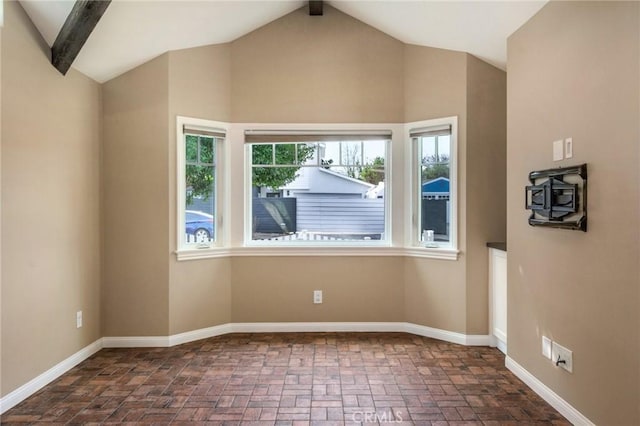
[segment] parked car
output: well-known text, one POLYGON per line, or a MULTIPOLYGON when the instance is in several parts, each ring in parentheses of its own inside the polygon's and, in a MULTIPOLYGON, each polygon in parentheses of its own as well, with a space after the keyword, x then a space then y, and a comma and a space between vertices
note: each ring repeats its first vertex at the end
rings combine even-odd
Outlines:
POLYGON ((188 236, 193 235, 196 242, 208 242, 214 238, 214 229, 213 224, 214 216, 200 211, 186 210, 185 213, 185 231, 188 236))

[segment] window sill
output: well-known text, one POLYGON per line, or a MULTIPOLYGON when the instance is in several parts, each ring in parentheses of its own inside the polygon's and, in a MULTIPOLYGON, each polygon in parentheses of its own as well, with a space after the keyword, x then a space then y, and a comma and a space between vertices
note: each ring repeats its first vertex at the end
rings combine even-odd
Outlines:
POLYGON ((404 248, 404 255, 409 257, 424 258, 446 260, 451 260, 455 261, 458 260, 459 250, 448 248, 442 248, 413 247, 409 248, 404 248))
POLYGON ((356 246, 350 245, 337 245, 323 246, 307 244, 301 244, 299 245, 276 246, 272 245, 252 245, 234 249, 232 251, 232 256, 396 256, 403 254, 396 248, 381 244, 356 246))
POLYGON ((440 248, 433 248, 415 247, 411 248, 380 246, 347 247, 343 246, 322 247, 305 245, 307 246, 283 246, 279 247, 269 246, 256 246, 233 248, 219 248, 185 249, 176 252, 177 261, 184 261, 202 259, 233 257, 258 257, 291 256, 327 257, 346 256, 376 257, 381 256, 402 256, 443 260, 458 260, 459 250, 440 248))
POLYGON ((201 259, 218 258, 229 257, 231 253, 230 249, 226 248, 214 247, 208 247, 206 248, 192 248, 182 249, 175 252, 178 261, 184 261, 201 259))

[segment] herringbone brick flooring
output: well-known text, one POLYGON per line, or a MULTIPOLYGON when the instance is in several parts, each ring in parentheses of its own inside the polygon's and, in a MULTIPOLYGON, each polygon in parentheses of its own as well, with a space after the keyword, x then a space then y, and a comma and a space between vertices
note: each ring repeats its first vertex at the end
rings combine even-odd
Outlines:
POLYGON ((280 425, 299 424, 330 425, 380 423, 425 425, 456 424, 569 424, 558 413, 528 388, 504 367, 504 356, 497 350, 486 347, 465 347, 403 333, 293 333, 289 334, 232 334, 203 340, 170 348, 104 349, 2 416, 2 423, 98 424, 249 424, 280 425))

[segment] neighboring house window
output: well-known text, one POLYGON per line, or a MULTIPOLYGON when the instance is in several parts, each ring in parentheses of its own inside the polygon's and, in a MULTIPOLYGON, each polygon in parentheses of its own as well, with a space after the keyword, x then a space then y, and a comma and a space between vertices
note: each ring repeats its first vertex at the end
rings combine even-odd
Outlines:
POLYGON ((214 246, 219 239, 217 223, 220 223, 218 205, 219 194, 218 163, 220 156, 220 146, 225 137, 225 130, 214 127, 215 123, 201 120, 178 117, 178 243, 179 249, 207 248, 214 246))
POLYGON ((247 131, 245 137, 251 174, 248 178, 250 197, 247 222, 247 241, 254 244, 378 244, 388 242, 388 204, 385 183, 389 174, 387 156, 390 133, 329 135, 307 134, 300 135, 262 133, 258 131, 247 131))
POLYGON ((456 211, 457 207, 456 190, 456 145, 455 141, 457 120, 453 118, 438 120, 433 120, 417 123, 412 123, 409 132, 412 146, 413 158, 413 168, 415 186, 414 193, 414 213, 417 226, 414 230, 414 237, 417 244, 426 247, 455 249, 457 245, 456 239, 457 231, 456 211))

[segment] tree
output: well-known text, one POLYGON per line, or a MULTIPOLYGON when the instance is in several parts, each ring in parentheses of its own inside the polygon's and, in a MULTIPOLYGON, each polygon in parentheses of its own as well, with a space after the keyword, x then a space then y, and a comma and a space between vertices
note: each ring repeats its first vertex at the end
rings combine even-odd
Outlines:
POLYGON ((374 159, 372 163, 367 164, 363 166, 359 174, 359 179, 367 182, 371 184, 376 185, 381 182, 383 182, 385 177, 384 158, 379 156, 374 159))
POLYGON ((201 198, 207 201, 213 193, 214 175, 214 147, 213 138, 200 137, 192 135, 186 135, 186 172, 185 177, 187 190, 186 195, 186 201, 187 205, 192 203, 194 197, 201 198))
POLYGON ((438 162, 433 156, 425 157, 422 162, 423 166, 422 173, 422 182, 425 182, 441 177, 449 178, 449 160, 448 156, 441 155, 438 162))
POLYGON ((345 166, 344 166, 347 176, 353 178, 358 179, 362 169, 362 165, 360 160, 361 156, 361 147, 360 143, 351 143, 347 142, 342 144, 341 148, 342 150, 342 155, 345 160, 344 162, 345 166))
MULTIPOLYGON (((200 198, 207 200, 213 195, 214 181, 214 147, 213 138, 186 135, 186 165, 185 176, 187 192, 186 197, 187 205, 191 204, 194 198, 200 198)), ((275 149, 275 164, 289 165, 302 164, 312 157, 315 151, 315 145, 299 144, 260 144, 252 146, 252 157, 254 165, 273 165, 273 149, 275 149), (297 145, 297 163, 296 160, 296 145, 297 145)), ((292 166, 290 167, 253 167, 253 185, 259 187, 280 188, 295 180, 300 166, 292 166)))
POLYGON ((266 187, 275 189, 280 188, 292 182, 296 179, 300 166, 278 167, 259 167, 260 165, 273 166, 275 148, 275 165, 287 165, 304 164, 308 159, 312 157, 315 151, 315 145, 299 144, 258 144, 252 146, 252 162, 253 166, 252 181, 253 186, 260 187, 266 187), (296 158, 296 145, 297 147, 297 161, 296 158))

